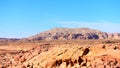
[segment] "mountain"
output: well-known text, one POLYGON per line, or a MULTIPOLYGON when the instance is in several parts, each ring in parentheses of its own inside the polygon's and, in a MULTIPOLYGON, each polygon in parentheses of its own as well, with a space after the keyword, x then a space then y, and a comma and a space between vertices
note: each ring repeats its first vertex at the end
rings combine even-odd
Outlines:
POLYGON ((109 33, 108 35, 108 39, 120 39, 120 33, 109 33))
POLYGON ((90 39, 120 39, 120 34, 118 33, 113 34, 111 33, 112 34, 104 32, 103 32, 99 30, 96 30, 88 28, 53 28, 53 29, 46 31, 40 33, 34 36, 32 36, 25 39, 30 40, 49 40, 47 41, 52 40, 70 40, 83 39, 83 40, 90 39))
POLYGON ((21 39, 15 38, 0 38, 0 41, 19 41, 21 39))

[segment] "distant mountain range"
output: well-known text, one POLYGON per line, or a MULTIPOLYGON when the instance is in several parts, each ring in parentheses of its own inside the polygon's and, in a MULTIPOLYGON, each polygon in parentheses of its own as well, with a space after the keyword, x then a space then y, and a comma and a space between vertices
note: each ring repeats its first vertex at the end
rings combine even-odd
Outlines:
POLYGON ((0 41, 19 41, 21 39, 13 38, 0 38, 0 41))
POLYGON ((12 41, 27 40, 32 41, 41 40, 45 40, 49 41, 54 40, 76 40, 83 39, 81 40, 94 39, 120 39, 120 33, 111 33, 103 32, 99 30, 96 30, 88 28, 53 28, 53 29, 42 32, 36 35, 21 39, 15 38, 0 38, 0 41, 12 41))
POLYGON ((99 30, 96 30, 88 28, 53 28, 53 29, 39 33, 39 34, 26 38, 24 39, 29 40, 49 40, 47 41, 52 40, 76 40, 81 39, 85 40, 90 39, 120 39, 120 33, 109 33, 103 32, 99 30))

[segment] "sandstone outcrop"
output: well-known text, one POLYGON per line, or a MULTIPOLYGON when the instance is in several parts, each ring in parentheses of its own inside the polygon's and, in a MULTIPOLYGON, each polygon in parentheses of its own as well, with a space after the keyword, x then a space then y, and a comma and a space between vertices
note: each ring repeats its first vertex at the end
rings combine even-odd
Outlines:
POLYGON ((106 44, 104 49, 104 45, 92 46, 91 47, 89 46, 85 47, 87 46, 76 46, 78 45, 73 46, 65 45, 61 45, 63 46, 55 47, 52 49, 46 52, 44 52, 36 56, 30 60, 26 61, 28 62, 23 63, 24 66, 30 68, 28 67, 39 68, 79 68, 83 67, 92 68, 114 68, 118 67, 119 68, 120 66, 120 49, 115 49, 113 48, 116 47, 111 45, 109 48, 106 44))
MULTIPOLYGON (((0 52, 0 68, 120 68, 120 45, 119 41, 109 41, 102 43, 103 42, 96 44, 87 44, 88 43, 90 42, 85 42, 87 43, 85 44, 78 44, 74 41, 76 43, 69 43, 63 42, 65 43, 58 41, 60 42, 45 43, 39 44, 41 45, 34 46, 30 49, 26 50, 9 50, 1 49, 0 52)), ((89 41, 93 43, 96 41, 89 41)), ((80 43, 81 41, 77 42, 80 43)))

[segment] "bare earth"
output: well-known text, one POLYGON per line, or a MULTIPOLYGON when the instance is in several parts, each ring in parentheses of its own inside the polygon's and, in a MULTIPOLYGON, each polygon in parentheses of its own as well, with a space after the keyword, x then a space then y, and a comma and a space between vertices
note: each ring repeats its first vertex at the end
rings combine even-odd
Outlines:
MULTIPOLYGON (((67 41, 35 41, 31 42, 25 41, 11 42, 7 42, 6 41, 7 45, 1 44, 0 47, 0 68, 120 68, 120 41, 118 40, 71 40, 67 41)), ((4 41, 3 43, 5 43, 4 41)))

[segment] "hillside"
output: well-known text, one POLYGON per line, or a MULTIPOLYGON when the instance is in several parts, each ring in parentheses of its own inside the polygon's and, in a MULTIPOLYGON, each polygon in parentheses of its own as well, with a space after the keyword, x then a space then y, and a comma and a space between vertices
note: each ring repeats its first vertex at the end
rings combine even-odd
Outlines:
POLYGON ((47 41, 52 40, 74 40, 83 39, 81 40, 90 39, 120 39, 120 34, 119 33, 115 33, 111 34, 113 33, 110 34, 105 32, 99 31, 101 30, 97 30, 86 28, 56 28, 46 31, 40 33, 34 36, 32 36, 28 38, 25 39, 30 40, 49 40, 47 41))

